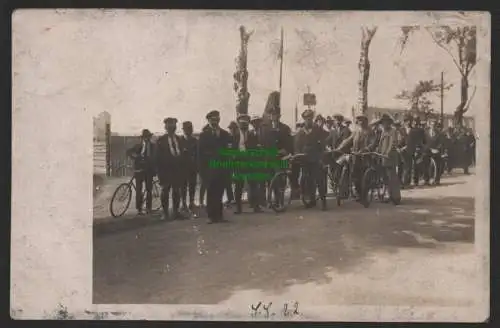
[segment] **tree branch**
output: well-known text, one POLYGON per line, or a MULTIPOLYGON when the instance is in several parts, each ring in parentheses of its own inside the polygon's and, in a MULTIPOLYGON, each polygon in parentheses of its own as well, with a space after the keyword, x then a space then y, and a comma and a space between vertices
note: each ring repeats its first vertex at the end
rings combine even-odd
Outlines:
POLYGON ((468 101, 464 107, 462 111, 464 113, 468 111, 466 110, 468 110, 472 100, 475 95, 477 88, 477 86, 474 86, 474 89, 472 94, 468 101))
POLYGON ((462 76, 463 75, 464 75, 463 69, 462 69, 461 65, 457 62, 455 58, 452 54, 451 51, 441 44, 441 42, 437 40, 433 34, 429 29, 430 28, 425 28, 433 40, 437 45, 443 49, 449 54, 456 66, 459 70, 462 76))

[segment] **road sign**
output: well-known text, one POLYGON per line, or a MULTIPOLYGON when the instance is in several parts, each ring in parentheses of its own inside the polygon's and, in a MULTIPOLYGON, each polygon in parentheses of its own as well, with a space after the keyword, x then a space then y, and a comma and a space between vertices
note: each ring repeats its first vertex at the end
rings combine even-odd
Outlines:
POLYGON ((303 104, 306 106, 315 106, 316 104, 316 95, 312 93, 305 93, 303 97, 303 104))

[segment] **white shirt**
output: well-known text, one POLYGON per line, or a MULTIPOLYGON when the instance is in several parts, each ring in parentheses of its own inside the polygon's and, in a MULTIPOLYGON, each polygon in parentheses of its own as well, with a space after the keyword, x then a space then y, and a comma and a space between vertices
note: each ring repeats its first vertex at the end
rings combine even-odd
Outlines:
POLYGON ((247 135, 248 131, 244 131, 240 130, 239 146, 239 150, 241 151, 245 151, 246 149, 245 143, 247 139, 247 135))
POLYGON ((141 156, 141 157, 145 158, 143 157, 149 156, 149 143, 144 140, 142 145, 141 156))
POLYGON ((177 139, 174 134, 174 136, 167 136, 168 138, 170 152, 175 156, 179 156, 180 152, 179 146, 177 140, 177 139), (174 147, 175 144, 175 149, 174 147))

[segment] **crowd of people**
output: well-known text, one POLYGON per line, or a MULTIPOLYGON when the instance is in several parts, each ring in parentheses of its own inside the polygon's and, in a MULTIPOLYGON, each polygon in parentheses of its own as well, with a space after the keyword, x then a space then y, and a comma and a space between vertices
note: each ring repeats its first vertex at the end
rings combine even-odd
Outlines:
MULTIPOLYGON (((231 122, 226 130, 220 126, 220 112, 212 111, 206 115, 207 123, 196 138, 192 122, 187 121, 182 123, 183 136, 176 134, 178 120, 171 117, 164 119, 166 133, 155 142, 151 141, 152 133, 145 128, 142 132, 141 142, 126 152, 134 161, 136 185, 136 209, 142 214, 143 184, 146 192, 146 213, 151 211, 153 178, 157 174, 162 190, 161 197, 164 219, 184 219, 196 209, 205 208, 210 223, 225 222, 223 207, 235 205, 235 214, 241 214, 243 207, 242 197, 244 189, 248 190, 248 205, 256 213, 262 212, 268 204, 269 181, 261 181, 249 179, 231 179, 235 172, 209 166, 210 161, 223 160, 220 149, 235 149, 241 151, 252 149, 278 149, 273 158, 263 156, 260 160, 264 161, 280 159, 301 154, 301 162, 291 165, 291 181, 292 197, 296 198, 300 192, 299 181, 300 170, 307 172, 312 200, 306 207, 317 207, 316 199, 320 200, 321 210, 327 210, 327 170, 336 178, 342 165, 342 154, 360 152, 375 152, 382 155, 379 165, 386 177, 397 176, 397 187, 392 179, 387 180, 388 188, 406 188, 421 183, 430 184, 429 167, 431 157, 436 162, 437 172, 433 183, 439 184, 441 175, 446 169, 449 173, 455 168, 462 168, 465 174, 469 174, 469 167, 475 163, 475 138, 471 129, 460 127, 443 130, 440 122, 435 120, 424 121, 418 116, 407 115, 402 122, 396 121, 388 113, 370 122, 364 114, 354 117, 354 128, 351 121, 338 114, 326 118, 310 109, 305 110, 302 115, 303 122, 297 124, 294 131, 280 120, 280 107, 275 107, 262 116, 238 115, 236 121, 231 122), (195 202, 196 191, 199 186, 198 206, 195 202), (169 211, 170 197, 172 201, 172 216, 169 211), (227 200, 223 202, 224 192, 227 200)), ((352 177, 357 196, 362 194, 360 182, 363 168, 363 160, 354 160, 352 177)), ((240 168, 238 173, 268 173, 273 176, 275 168, 240 168)))

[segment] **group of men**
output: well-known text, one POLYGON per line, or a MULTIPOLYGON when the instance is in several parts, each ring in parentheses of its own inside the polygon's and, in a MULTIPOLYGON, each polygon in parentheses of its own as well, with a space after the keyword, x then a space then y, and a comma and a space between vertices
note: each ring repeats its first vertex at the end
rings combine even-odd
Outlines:
MULTIPOLYGON (((153 176, 158 175, 162 191, 163 218, 170 218, 169 207, 170 194, 172 199, 173 219, 184 219, 186 211, 196 208, 195 197, 199 177, 201 181, 199 196, 200 207, 204 207, 206 195, 206 211, 210 223, 223 222, 223 196, 226 191, 228 204, 232 202, 236 205, 235 215, 242 213, 242 196, 245 183, 247 184, 249 206, 256 212, 262 212, 262 207, 268 205, 267 188, 270 181, 232 180, 233 172, 210 167, 210 161, 224 160, 220 150, 226 148, 243 151, 261 148, 278 150, 277 158, 261 158, 261 160, 274 160, 293 154, 304 154, 300 164, 292 164, 291 180, 293 197, 299 192, 299 177, 301 169, 308 171, 311 201, 309 207, 316 207, 316 194, 318 192, 322 210, 326 210, 327 177, 325 163, 332 170, 333 176, 337 176, 338 169, 342 164, 339 160, 340 153, 374 151, 384 155, 381 165, 388 177, 397 173, 403 186, 409 186, 413 173, 413 183, 417 185, 422 177, 425 183, 429 183, 428 167, 431 156, 435 156, 439 174, 436 183, 443 169, 441 157, 431 153, 431 149, 436 149, 442 154, 450 151, 453 140, 464 139, 470 144, 470 133, 462 136, 450 135, 451 131, 442 132, 440 122, 433 122, 429 128, 424 127, 418 117, 406 116, 402 124, 386 114, 370 123, 365 115, 355 117, 355 127, 351 130, 349 121, 340 114, 325 118, 309 109, 302 113, 303 121, 294 135, 289 126, 280 121, 280 108, 276 107, 262 116, 238 115, 236 121, 231 123, 227 130, 220 127, 220 112, 211 110, 206 116, 207 122, 198 138, 193 135, 193 124, 188 121, 182 124, 183 136, 176 135, 177 119, 169 117, 164 120, 166 133, 153 144, 149 130, 143 130, 141 143, 128 150, 127 154, 134 159, 135 175, 137 184, 136 209, 142 214, 142 185, 146 184, 146 212, 151 211, 152 202, 151 193, 153 176), (325 158, 326 149, 336 150, 329 157, 325 158)), ((360 180, 364 163, 354 161, 353 170, 354 188, 360 191, 360 180)), ((246 168, 244 174, 251 170, 265 170, 270 177, 275 173, 273 168, 246 168)), ((466 151, 470 155, 475 151, 466 151)), ((464 168, 471 165, 465 163, 464 168)))

